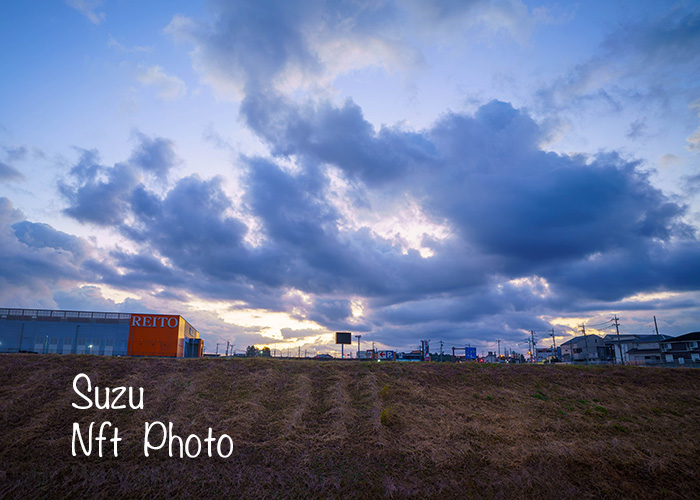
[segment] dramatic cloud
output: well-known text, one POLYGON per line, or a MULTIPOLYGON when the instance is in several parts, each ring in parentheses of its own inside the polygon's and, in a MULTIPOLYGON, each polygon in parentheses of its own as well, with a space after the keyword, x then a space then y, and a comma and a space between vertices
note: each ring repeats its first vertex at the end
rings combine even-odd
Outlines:
POLYGON ((132 201, 138 204, 141 210, 147 210, 148 199, 144 195, 142 184, 145 174, 151 174, 162 180, 167 176, 169 169, 177 162, 172 142, 161 138, 151 139, 141 134, 136 134, 138 143, 128 162, 118 163, 111 167, 101 165, 98 152, 94 150, 82 150, 79 160, 71 169, 69 178, 59 183, 59 190, 69 202, 69 207, 64 212, 79 221, 92 223, 105 226, 118 225, 124 221, 128 214, 132 201))
POLYGON ((28 222, 20 211, 15 209, 9 199, 0 197, 0 276, 0 299, 2 303, 14 306, 35 306, 40 303, 53 308, 51 288, 83 279, 88 280, 94 276, 82 267, 90 255, 89 245, 84 240, 57 230, 45 224, 28 222))
POLYGON ((669 318, 664 325, 677 334, 696 329, 700 288, 697 176, 700 9, 692 3, 629 5, 624 10, 600 1, 561 8, 513 0, 248 1, 213 0, 176 12, 169 3, 115 5, 107 21, 103 1, 68 0, 50 12, 17 4, 17 22, 7 25, 8 67, 22 68, 1 81, 3 118, 0 152, 0 299, 13 305, 122 310, 184 311, 202 330, 235 344, 278 341, 298 349, 330 343, 332 330, 361 332, 364 340, 404 349, 425 338, 492 349, 496 338, 517 346, 530 329, 573 333, 583 318, 627 312, 628 327, 643 330, 651 310, 669 318), (41 27, 39 39, 26 26, 41 27))
POLYGON ((425 66, 424 54, 417 48, 416 37, 437 42, 448 34, 462 36, 466 28, 471 32, 507 33, 522 44, 526 42, 533 27, 539 22, 548 22, 545 9, 530 13, 524 4, 516 0, 496 4, 481 0, 460 2, 444 1, 427 3, 418 1, 402 2, 387 0, 372 2, 327 1, 319 0, 252 2, 226 2, 221 0, 213 2, 214 21, 200 22, 177 14, 166 29, 175 39, 187 41, 194 46, 191 54, 193 65, 221 97, 239 99, 251 92, 278 91, 291 91, 301 88, 322 88, 329 85, 336 76, 369 67, 380 67, 389 71, 425 66))
POLYGON ((113 252, 110 259, 121 271, 100 273, 104 282, 116 287, 144 283, 183 288, 192 293, 290 313, 332 329, 375 330, 377 338, 388 341, 400 326, 415 335, 422 331, 446 337, 470 333, 474 339, 496 331, 513 341, 527 328, 545 328, 543 316, 577 301, 617 301, 640 292, 696 290, 699 277, 686 270, 700 254, 700 246, 692 227, 683 222, 686 209, 653 187, 641 165, 612 154, 567 156, 542 151, 538 145, 544 133, 531 117, 507 103, 492 101, 472 115, 449 113, 423 132, 386 127, 375 132, 352 101, 338 108, 327 102, 298 104, 279 97, 257 95, 243 103, 243 115, 279 158, 296 166, 290 170, 274 160, 258 157, 238 159, 246 171, 242 208, 259 223, 257 245, 245 239, 251 229, 244 216, 233 216, 234 203, 225 192, 221 178, 184 177, 161 196, 138 181, 135 171, 159 170, 151 166, 172 163, 170 142, 143 138, 127 163, 107 168, 96 163, 96 153, 86 151, 71 172, 78 184, 67 198, 76 203, 66 212, 80 221, 111 225, 137 245, 138 252, 113 252), (369 200, 385 197, 420 199, 422 211, 452 229, 441 239, 423 237, 432 254, 427 257, 379 234, 369 225, 356 226, 331 194, 333 175, 339 175, 369 200), (311 295, 309 302, 288 300, 290 290, 311 295), (355 317, 350 297, 358 297, 363 304, 361 317, 355 317))

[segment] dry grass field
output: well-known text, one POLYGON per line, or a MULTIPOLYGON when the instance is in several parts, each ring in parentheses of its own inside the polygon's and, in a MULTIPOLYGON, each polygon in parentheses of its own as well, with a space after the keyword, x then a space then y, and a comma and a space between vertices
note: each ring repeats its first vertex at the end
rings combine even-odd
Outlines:
POLYGON ((267 359, 171 359, 41 355, 0 355, 0 498, 430 498, 577 499, 592 498, 677 499, 700 498, 700 370, 644 368, 298 361, 267 359), (153 421, 172 422, 175 434, 185 438, 192 433, 204 439, 210 426, 215 437, 228 433, 234 444, 231 457, 170 458, 166 449, 143 456, 144 424, 153 421), (83 372, 99 387, 144 387, 144 410, 78 410, 70 405, 85 403, 73 390, 73 378, 83 372), (108 420, 119 429, 119 457, 112 456, 112 445, 106 441, 104 457, 71 456, 72 425, 108 420))

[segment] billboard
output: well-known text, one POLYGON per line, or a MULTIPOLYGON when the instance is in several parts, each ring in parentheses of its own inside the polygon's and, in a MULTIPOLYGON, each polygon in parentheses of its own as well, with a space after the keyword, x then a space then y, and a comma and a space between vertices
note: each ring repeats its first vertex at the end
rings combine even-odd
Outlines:
POLYGON ((389 360, 393 361, 395 358, 395 352, 393 351, 383 351, 379 350, 377 354, 379 360, 389 360))
POLYGON ((470 360, 476 360, 477 358, 477 352, 476 347, 465 347, 465 359, 470 360))
POLYGON ((350 332, 336 332, 336 344, 352 344, 352 333, 350 332))

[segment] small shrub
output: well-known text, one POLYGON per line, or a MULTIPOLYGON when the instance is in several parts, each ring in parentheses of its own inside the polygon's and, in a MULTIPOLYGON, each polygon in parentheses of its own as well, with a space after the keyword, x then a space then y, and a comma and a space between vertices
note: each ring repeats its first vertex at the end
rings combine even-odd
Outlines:
POLYGON ((393 410, 389 407, 383 409, 380 415, 380 421, 381 425, 388 427, 395 423, 395 418, 393 410))
POLYGON ((385 384, 380 391, 380 396, 381 398, 385 398, 388 394, 389 390, 389 385, 387 384, 385 384))

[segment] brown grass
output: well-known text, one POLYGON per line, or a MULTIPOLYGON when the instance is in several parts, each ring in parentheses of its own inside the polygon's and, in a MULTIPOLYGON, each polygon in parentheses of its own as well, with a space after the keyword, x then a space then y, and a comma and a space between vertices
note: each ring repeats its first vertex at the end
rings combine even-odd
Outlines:
POLYGON ((190 498, 525 498, 670 498, 700 498, 700 370, 602 367, 419 364, 240 359, 202 359, 110 358, 94 356, 0 355, 0 498, 190 498), (226 432, 235 442, 231 458, 171 458, 162 450, 147 459, 142 453, 144 425, 148 421, 173 422, 176 434, 205 436, 209 426, 217 437, 226 432), (73 377, 83 371, 100 387, 132 386, 145 388, 145 410, 76 410, 70 404, 82 402, 72 390, 73 377), (71 424, 106 420, 120 428, 120 457, 71 456, 71 424))

